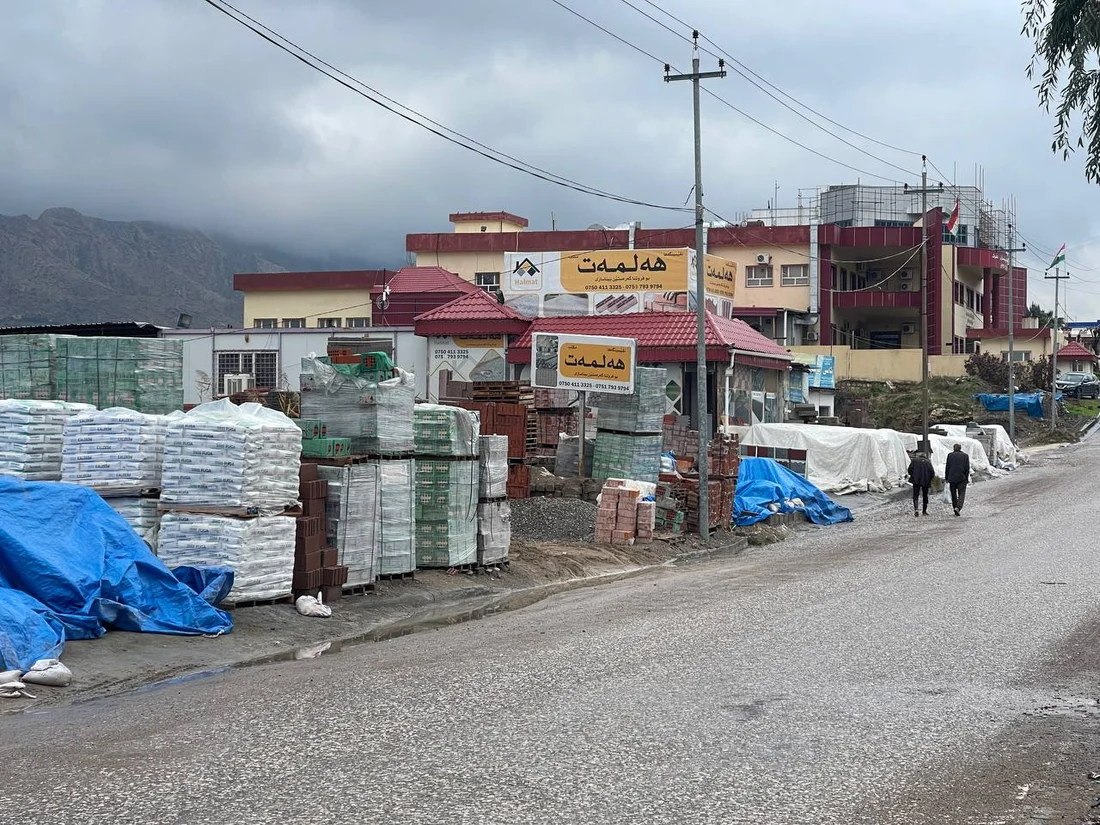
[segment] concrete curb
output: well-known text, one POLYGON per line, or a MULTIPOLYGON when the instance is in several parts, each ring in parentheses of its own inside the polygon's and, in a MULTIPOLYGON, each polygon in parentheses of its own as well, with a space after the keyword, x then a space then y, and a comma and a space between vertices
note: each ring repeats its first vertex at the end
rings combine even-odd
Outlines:
POLYGON ((196 668, 161 679, 156 679, 141 685, 120 685, 117 691, 109 691, 84 699, 77 697, 69 702, 50 709, 97 701, 130 693, 155 690, 202 678, 220 675, 234 670, 282 662, 314 658, 358 645, 389 640, 412 634, 477 620, 499 613, 526 608, 550 597, 576 590, 610 584, 726 553, 738 553, 749 545, 744 537, 733 537, 722 545, 685 551, 664 562, 589 576, 568 579, 491 595, 470 594, 468 590, 456 598, 427 605, 413 615, 393 620, 385 620, 355 632, 317 640, 307 645, 275 652, 263 653, 212 668, 196 668))

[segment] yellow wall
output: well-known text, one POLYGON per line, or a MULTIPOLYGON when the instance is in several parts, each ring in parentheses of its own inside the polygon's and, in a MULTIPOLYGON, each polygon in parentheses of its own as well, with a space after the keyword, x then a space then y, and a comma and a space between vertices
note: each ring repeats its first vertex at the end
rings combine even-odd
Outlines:
MULTIPOLYGON (((1022 329, 1014 332, 1014 350, 1018 352, 1031 352, 1031 360, 1037 360, 1043 356, 1051 356, 1051 338, 1049 330, 1022 329), (1032 337, 1038 333, 1038 337, 1032 337)), ((1006 336, 1002 338, 983 338, 980 343, 981 352, 999 356, 1008 351, 1008 341, 1006 336)))
POLYGON ((503 282, 503 269, 504 257, 503 253, 432 253, 417 253, 415 262, 416 266, 437 266, 456 274, 470 282, 474 282, 476 272, 501 272, 503 282))
POLYGON ((737 284, 734 305, 738 307, 779 307, 802 311, 806 311, 810 303, 810 286, 781 287, 781 269, 783 265, 793 265, 809 264, 809 247, 791 247, 790 250, 761 244, 757 246, 712 246, 708 248, 709 253, 737 264, 737 284), (756 266, 756 254, 767 254, 772 256, 773 287, 746 287, 747 267, 756 266))
POLYGON ((350 318, 371 317, 371 297, 368 290, 360 289, 344 290, 320 290, 249 292, 244 293, 244 315, 243 324, 245 328, 254 327, 256 319, 275 318, 282 326, 282 320, 288 318, 306 318, 307 327, 315 327, 319 317, 338 317, 342 319, 350 318))
POLYGON ((516 232, 523 231, 524 227, 518 224, 508 221, 492 220, 494 221, 458 221, 453 224, 455 233, 481 233, 481 227, 486 226, 485 234, 494 233, 516 232))
MULTIPOLYGON (((790 348, 792 352, 810 355, 832 355, 835 360, 835 380, 896 381, 921 381, 921 349, 870 350, 852 349, 845 346, 799 346, 790 348)), ((955 377, 965 375, 965 363, 969 355, 953 356, 929 356, 929 375, 955 377)))

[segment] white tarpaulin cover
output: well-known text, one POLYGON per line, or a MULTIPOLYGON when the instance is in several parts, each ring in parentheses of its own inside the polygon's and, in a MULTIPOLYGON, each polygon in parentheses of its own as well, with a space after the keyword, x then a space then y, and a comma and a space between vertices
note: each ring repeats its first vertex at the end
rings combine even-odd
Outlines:
POLYGON ((802 449, 807 450, 807 478, 825 493, 883 492, 900 485, 906 473, 909 459, 899 434, 891 430, 878 430, 784 423, 754 424, 742 439, 746 445, 802 449))
MULTIPOLYGON (((993 444, 995 458, 993 463, 996 468, 1008 470, 1015 469, 1018 463, 1017 451, 1004 427, 996 424, 990 425, 982 424, 982 429, 986 431, 992 431, 994 436, 993 444)), ((943 430, 951 437, 966 437, 966 426, 959 424, 938 424, 934 428, 943 430)))
MULTIPOLYGON (((1002 475, 1002 471, 997 470, 990 465, 983 445, 977 440, 963 436, 943 436, 929 433, 932 450, 931 459, 936 476, 942 480, 945 472, 947 457, 956 443, 960 444, 963 451, 969 455, 971 471, 970 479, 974 480, 975 476, 990 477, 1002 475)), ((920 437, 915 434, 898 434, 903 438, 906 450, 911 451, 916 450, 920 437)))

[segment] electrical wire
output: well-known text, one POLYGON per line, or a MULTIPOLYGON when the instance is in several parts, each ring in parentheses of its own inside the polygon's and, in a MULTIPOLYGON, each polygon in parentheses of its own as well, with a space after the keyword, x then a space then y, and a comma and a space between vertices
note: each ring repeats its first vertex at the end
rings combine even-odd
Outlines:
MULTIPOLYGON (((800 101, 756 72, 725 50, 716 42, 702 33, 700 38, 712 46, 729 61, 743 69, 762 83, 823 120, 847 132, 870 142, 903 154, 907 154, 920 157, 922 153, 897 146, 871 137, 834 120, 800 101)), ((697 29, 651 0, 642 0, 647 4, 686 28, 693 31, 697 29)))
MULTIPOLYGON (((893 163, 870 152, 830 130, 798 110, 759 83, 741 68, 743 64, 731 57, 731 70, 760 91, 796 115, 820 130, 853 149, 885 165, 912 176, 913 172, 893 163)), ((677 37, 695 46, 695 40, 682 34, 637 6, 629 0, 620 0, 622 3, 677 37)), ((725 53, 721 55, 703 46, 700 50, 718 59, 722 58, 725 53)))
POLYGON ((623 196, 590 186, 545 170, 480 143, 431 119, 408 106, 401 104, 361 81, 327 63, 282 35, 251 17, 224 0, 203 0, 210 6, 305 65, 391 113, 453 144, 484 158, 543 181, 588 195, 626 204, 667 211, 686 212, 691 210, 681 206, 665 205, 623 196))
MULTIPOLYGON (((852 165, 819 151, 772 127, 741 109, 705 86, 701 90, 739 115, 772 134, 822 159, 869 177, 894 183, 901 184, 896 179, 852 165)), ((659 64, 679 73, 680 69, 670 62, 662 60, 649 52, 592 20, 559 0, 550 0, 551 2, 619 42, 659 64)))

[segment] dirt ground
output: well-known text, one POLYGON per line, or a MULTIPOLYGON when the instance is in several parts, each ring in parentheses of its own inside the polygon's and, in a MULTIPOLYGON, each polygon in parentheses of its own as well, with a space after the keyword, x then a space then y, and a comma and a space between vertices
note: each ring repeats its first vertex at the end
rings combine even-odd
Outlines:
POLYGON ((723 531, 704 543, 696 537, 679 537, 631 547, 513 541, 509 566, 498 573, 465 574, 434 570, 418 571, 412 579, 379 582, 374 592, 345 598, 333 604, 333 616, 327 619, 301 617, 290 604, 243 608, 233 612, 234 630, 222 637, 183 637, 111 631, 99 640, 68 642, 62 659, 74 674, 74 683, 66 688, 32 687, 33 699, 9 699, 0 704, 0 714, 44 711, 56 707, 223 671, 231 668, 295 658, 310 658, 344 645, 381 640, 472 619, 503 610, 519 608, 568 589, 595 585, 644 572, 674 560, 721 552, 737 552, 747 544, 745 538, 723 531))

